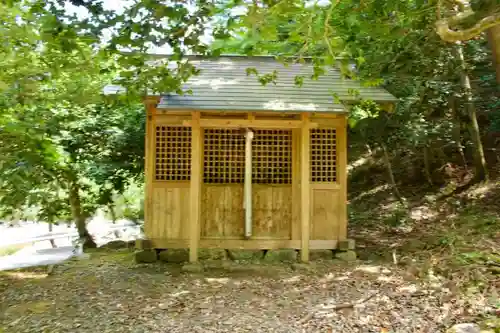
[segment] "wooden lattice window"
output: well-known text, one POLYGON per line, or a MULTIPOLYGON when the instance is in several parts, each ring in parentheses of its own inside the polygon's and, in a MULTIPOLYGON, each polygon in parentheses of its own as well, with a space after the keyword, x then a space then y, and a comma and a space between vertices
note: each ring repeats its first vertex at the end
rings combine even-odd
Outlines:
POLYGON ((337 176, 337 172, 336 168, 337 164, 337 145, 336 130, 331 128, 326 129, 311 129, 310 135, 311 141, 310 157, 311 163, 310 172, 311 170, 311 182, 336 182, 337 176))
MULTIPOLYGON (((245 134, 242 130, 222 129, 205 129, 204 136, 204 183, 237 184, 244 184, 245 162, 245 134)), ((292 175, 291 167, 292 143, 292 134, 290 130, 255 130, 252 142, 252 182, 262 184, 290 184, 292 175)))
POLYGON ((185 181, 190 180, 191 158, 191 128, 187 127, 163 126, 156 126, 155 131, 155 142, 156 146, 155 165, 155 179, 159 181, 185 181))
POLYGON ((244 183, 245 144, 245 137, 240 130, 232 129, 204 129, 204 183, 244 183))
POLYGON ((256 130, 254 134, 254 138, 252 142, 252 153, 253 157, 252 172, 252 182, 262 184, 291 184, 292 176, 292 130, 256 130))

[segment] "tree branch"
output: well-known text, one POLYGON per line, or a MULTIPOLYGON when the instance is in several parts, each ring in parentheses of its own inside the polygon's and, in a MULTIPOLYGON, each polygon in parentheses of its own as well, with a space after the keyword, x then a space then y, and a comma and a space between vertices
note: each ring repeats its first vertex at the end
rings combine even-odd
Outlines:
POLYGON ((471 39, 477 36, 481 33, 496 25, 500 25, 500 13, 493 14, 478 21, 473 27, 462 30, 453 30, 449 27, 464 21, 475 13, 471 10, 466 11, 446 19, 437 20, 436 25, 436 32, 444 41, 451 42, 463 41, 471 39))
POLYGON ((328 35, 327 31, 329 30, 329 23, 334 7, 334 5, 331 5, 329 11, 328 9, 327 15, 325 19, 324 26, 324 39, 328 47, 329 52, 332 57, 335 57, 332 47, 328 39, 328 35))
POLYGON ((466 0, 447 0, 447 2, 453 5, 459 6, 460 10, 464 11, 468 8, 470 7, 470 2, 466 0))

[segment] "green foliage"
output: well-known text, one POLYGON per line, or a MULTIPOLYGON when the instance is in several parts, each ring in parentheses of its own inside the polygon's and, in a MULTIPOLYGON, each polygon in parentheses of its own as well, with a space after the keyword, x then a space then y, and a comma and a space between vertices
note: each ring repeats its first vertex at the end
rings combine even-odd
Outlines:
POLYGON ((351 108, 351 112, 349 113, 349 117, 348 122, 351 128, 354 128, 360 121, 364 120, 373 119, 377 119, 380 115, 381 111, 381 107, 373 101, 362 101, 357 103, 351 108))
MULTIPOLYGON (((494 112, 490 117, 490 131, 493 132, 500 132, 500 112, 494 112)), ((500 104, 498 104, 498 107, 500 107, 500 104)))
POLYGON ((474 234, 478 235, 484 232, 489 232, 494 233, 498 227, 500 223, 500 217, 495 214, 485 212, 481 207, 469 206, 462 209, 459 214, 454 221, 457 226, 464 229, 467 229, 469 234, 474 235, 474 234))
MULTIPOLYGON (((349 122, 353 141, 360 140, 376 145, 384 143, 397 155, 404 152, 422 158, 419 152, 425 145, 432 152, 459 146, 462 137, 467 140, 469 135, 465 130, 469 122, 464 103, 464 93, 460 79, 461 67, 456 55, 456 45, 444 42, 435 32, 436 2, 417 1, 401 2, 383 2, 376 0, 362 1, 344 1, 320 5, 303 1, 269 2, 261 4, 238 2, 244 9, 245 14, 228 21, 228 27, 237 32, 230 38, 221 38, 212 45, 217 51, 244 54, 269 54, 286 63, 293 61, 304 62, 307 56, 315 69, 314 77, 322 76, 325 67, 336 66, 344 76, 358 80, 365 86, 383 86, 400 100, 393 113, 383 111, 372 101, 360 101, 350 107, 349 122), (456 101, 456 111, 450 108, 450 100, 456 101)), ((479 76, 482 87, 490 87, 495 84, 489 52, 484 40, 470 41, 466 46, 467 70, 470 77, 479 76)), ((482 88, 473 91, 479 93, 474 101, 480 109, 493 110, 499 102, 494 91, 482 88)), ((294 83, 301 87, 304 83, 303 77, 297 76, 294 83)), ((429 168, 439 167, 438 162, 431 158, 429 168)), ((351 95, 357 97, 357 91, 350 91, 351 95)), ((267 78, 264 82, 271 82, 273 78, 267 78)), ((226 9, 235 4, 228 3, 226 9)), ((340 102, 335 95, 336 102, 340 102)))
POLYGON ((110 219, 126 219, 132 221, 137 224, 141 224, 144 219, 144 201, 143 197, 144 189, 143 182, 135 181, 130 181, 124 191, 120 194, 116 193, 113 195, 113 199, 111 203, 113 206, 113 212, 108 208, 106 217, 110 219))
MULTIPOLYGON (((61 8, 62 2, 58 0, 48 0, 31 3, 31 13, 45 18, 43 25, 44 32, 64 43, 65 48, 75 49, 74 41, 81 37, 100 48, 100 52, 118 62, 119 68, 116 82, 127 88, 129 96, 139 97, 147 91, 164 93, 173 92, 181 93, 180 84, 198 71, 188 62, 180 58, 186 53, 204 54, 211 53, 205 40, 210 34, 207 26, 214 15, 219 15, 220 11, 215 2, 197 1, 167 3, 156 1, 139 1, 125 2, 120 10, 108 10, 102 2, 73 0, 67 1, 86 14, 84 18, 70 14, 61 8), (151 48, 168 49, 172 56, 161 61, 155 61, 144 53, 151 48)), ((224 29, 214 28, 211 34, 221 37, 227 34, 224 29)))
POLYGON ((62 25, 58 17, 46 12, 41 15, 36 15, 18 7, 7 7, 2 4, 4 24, 0 26, 0 34, 5 38, 0 47, 0 52, 8 61, 2 62, 0 77, 3 89, 0 96, 0 201, 3 215, 12 216, 33 208, 36 219, 49 222, 90 217, 101 206, 109 204, 113 199, 113 193, 122 193, 129 182, 139 177, 143 170, 145 115, 142 104, 138 103, 128 95, 104 95, 104 87, 112 82, 120 71, 119 64, 105 54, 94 49, 86 38, 72 35, 69 27, 67 33, 54 34, 49 28, 62 25))
MULTIPOLYGON (((0 59, 0 198, 5 214, 11 214, 23 207, 39 205, 58 208, 37 210, 45 220, 54 215, 67 216, 70 188, 77 188, 82 200, 82 214, 89 216, 99 207, 112 205, 132 183, 140 180, 143 169, 145 115, 138 98, 148 92, 191 93, 182 89, 182 83, 199 72, 183 55, 190 53, 216 56, 222 52, 273 55, 282 62, 312 62, 314 70, 310 78, 317 79, 324 74, 326 67, 337 66, 345 77, 359 80, 366 86, 382 85, 400 100, 393 112, 386 112, 375 101, 359 100, 352 106, 349 121, 353 141, 362 140, 375 146, 386 145, 393 153, 420 156, 419 150, 425 146, 439 151, 467 139, 463 89, 460 83, 461 68, 456 58, 456 45, 444 43, 435 32, 436 3, 425 1, 390 2, 377 0, 333 2, 325 5, 298 0, 251 2, 236 1, 173 3, 153 1, 132 1, 119 11, 107 10, 102 2, 73 0, 68 2, 89 14, 84 18, 68 14, 59 0, 23 2, 12 1, 0 3, 0 59), (101 89, 110 82, 126 87, 126 93, 118 96, 104 96, 101 89), (169 48, 171 55, 165 58, 148 57, 143 53, 150 47, 169 48), (211 46, 203 40, 210 35, 216 40, 211 46), (451 110, 450 103, 454 98, 457 102, 456 110, 451 110), (458 128, 458 139, 453 133, 458 128)), ((468 73, 472 80, 476 103, 481 111, 488 112, 492 131, 498 127, 494 110, 500 104, 491 69, 491 57, 484 39, 479 38, 464 45, 468 73)), ((263 84, 274 83, 280 72, 260 73, 252 67, 246 71, 263 84)), ((305 81, 304 75, 295 77, 295 85, 302 86, 305 81)), ((131 214, 122 211, 121 215, 141 215, 140 209, 134 208, 131 214)), ((490 2, 486 9, 474 1, 479 11, 491 9, 490 2)), ((350 94, 357 98, 359 93, 353 89, 350 94)))
POLYGON ((257 69, 255 68, 247 68, 246 71, 247 76, 254 75, 256 76, 259 82, 263 85, 265 85, 269 83, 273 83, 276 84, 276 80, 278 75, 278 73, 275 69, 274 71, 270 73, 262 74, 258 73, 257 69))
POLYGON ((402 226, 410 220, 408 208, 401 204, 399 204, 395 206, 391 212, 384 221, 387 225, 387 226, 394 227, 402 226))

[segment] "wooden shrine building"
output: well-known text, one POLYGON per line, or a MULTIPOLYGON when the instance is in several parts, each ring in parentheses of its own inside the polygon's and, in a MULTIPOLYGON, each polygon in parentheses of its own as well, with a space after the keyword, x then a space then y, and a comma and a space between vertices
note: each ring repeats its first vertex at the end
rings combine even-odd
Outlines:
POLYGON ((189 79, 184 88, 192 90, 192 94, 153 96, 147 98, 145 223, 144 230, 149 247, 161 249, 189 248, 191 262, 198 261, 198 248, 245 249, 301 249, 301 261, 309 261, 309 249, 336 249, 340 241, 347 241, 347 170, 346 119, 349 102, 356 99, 350 92, 356 89, 360 97, 389 105, 395 101, 394 97, 381 88, 363 87, 358 82, 341 79, 340 72, 333 69, 316 80, 309 79, 313 71, 312 65, 306 64, 281 65, 271 57, 224 56, 216 59, 195 58, 191 60, 201 73, 189 79), (255 75, 247 75, 246 68, 256 68, 261 75, 278 71, 276 83, 261 85, 255 75), (304 81, 301 87, 294 84, 297 75, 303 75, 304 81), (335 94, 342 103, 336 103, 335 94))

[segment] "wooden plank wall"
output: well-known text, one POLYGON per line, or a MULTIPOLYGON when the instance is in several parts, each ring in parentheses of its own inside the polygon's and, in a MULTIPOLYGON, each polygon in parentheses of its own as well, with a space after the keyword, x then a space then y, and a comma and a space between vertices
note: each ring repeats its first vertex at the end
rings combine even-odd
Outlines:
POLYGON ((338 239, 338 234, 340 226, 340 219, 339 212, 340 200, 339 202, 340 192, 338 189, 329 189, 315 188, 313 184, 311 191, 311 220, 310 233, 311 239, 325 240, 332 239, 338 239))
POLYGON ((162 186, 156 186, 154 181, 153 186, 152 222, 147 230, 147 235, 152 238, 175 239, 189 239, 190 201, 190 193, 189 184, 175 183, 167 184, 170 186, 163 186, 165 184, 157 184, 162 186))
MULTIPOLYGON (((189 240, 190 202, 190 182, 175 182, 153 181, 154 151, 154 133, 153 129, 156 124, 171 124, 178 126, 191 116, 179 113, 170 118, 166 115, 155 117, 148 124, 148 136, 146 140, 147 154, 147 181, 145 234, 149 239, 189 240)), ((292 169, 293 175, 292 184, 265 185, 253 184, 253 239, 274 240, 301 240, 300 184, 298 180, 300 175, 300 145, 301 129, 293 129, 293 138, 292 169)), ((324 127, 337 129, 337 163, 338 177, 336 183, 326 184, 310 183, 310 227, 309 232, 311 240, 345 240, 347 227, 346 204, 346 161, 345 116, 320 117, 312 115, 310 121, 324 127)), ((244 231, 243 184, 201 184, 200 231, 200 239, 243 239, 244 231)))
POLYGON ((347 233, 347 160, 346 116, 342 115, 336 116, 332 115, 324 115, 320 116, 312 116, 311 121, 319 124, 319 128, 334 128, 336 132, 336 182, 324 183, 311 183, 311 228, 310 233, 311 239, 322 240, 334 239, 335 240, 345 240, 347 233))
POLYGON ((292 196, 292 189, 291 185, 275 185, 253 184, 253 204, 254 238, 277 239, 291 239, 292 205, 293 205, 292 196))
MULTIPOLYGON (((202 207, 201 238, 227 238, 234 239, 243 238, 244 230, 243 186, 239 184, 229 185, 220 185, 204 184, 202 191, 202 207)), ((252 238, 257 239, 290 239, 290 229, 292 218, 292 193, 290 185, 264 185, 254 184, 252 192, 253 219, 252 238)))
POLYGON ((238 184, 234 185, 212 185, 204 184, 202 188, 202 201, 201 238, 242 238, 244 233, 244 211, 242 206, 243 200, 243 185, 238 184))

